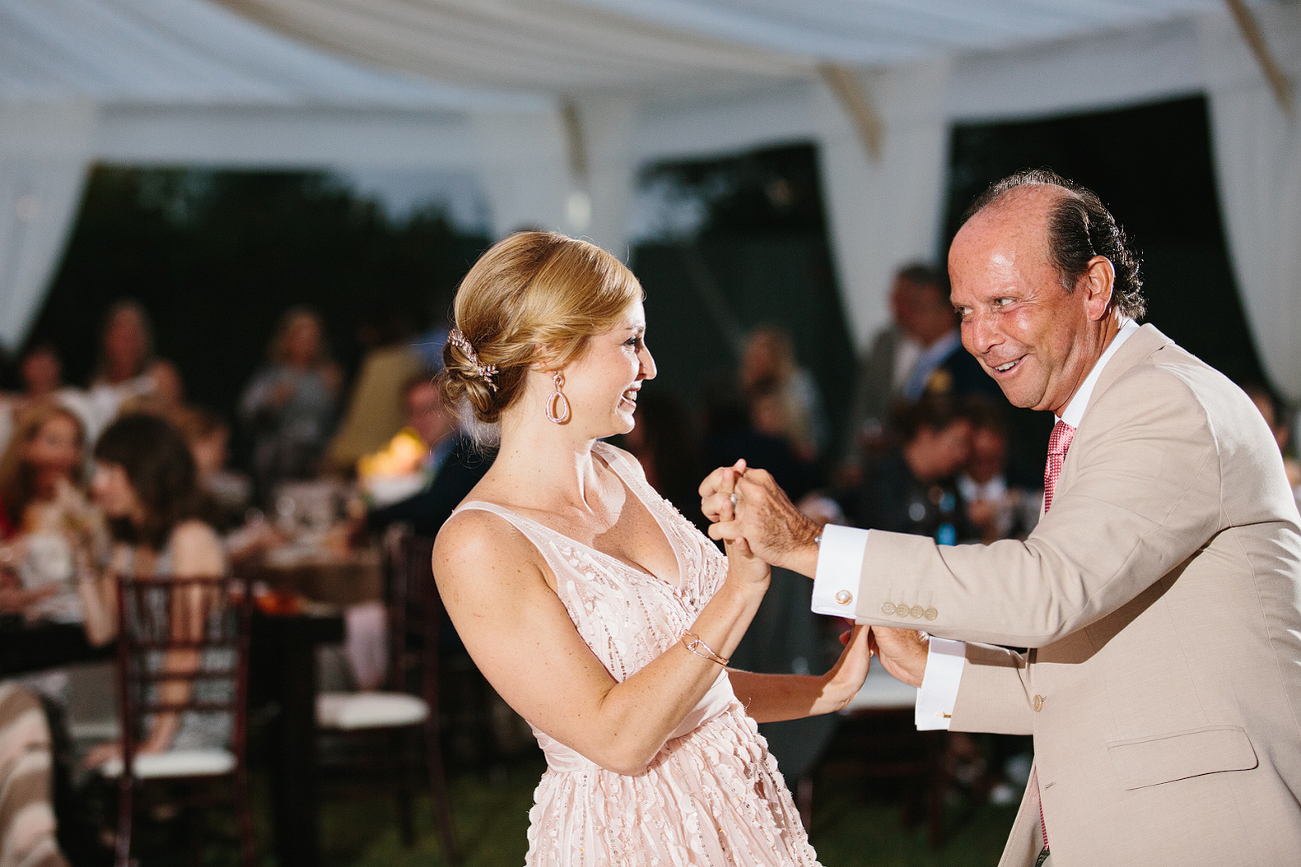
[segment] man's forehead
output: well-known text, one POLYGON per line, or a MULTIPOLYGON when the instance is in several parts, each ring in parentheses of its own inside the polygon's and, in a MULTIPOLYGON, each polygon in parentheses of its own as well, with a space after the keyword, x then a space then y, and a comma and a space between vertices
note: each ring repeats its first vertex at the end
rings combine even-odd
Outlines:
POLYGON ((949 266, 955 282, 969 269, 982 268, 997 262, 1023 262, 1028 259, 1047 261, 1047 242, 1048 220, 1053 203, 1060 199, 1060 190, 1045 184, 1012 191, 968 220, 959 231, 950 249, 949 266))

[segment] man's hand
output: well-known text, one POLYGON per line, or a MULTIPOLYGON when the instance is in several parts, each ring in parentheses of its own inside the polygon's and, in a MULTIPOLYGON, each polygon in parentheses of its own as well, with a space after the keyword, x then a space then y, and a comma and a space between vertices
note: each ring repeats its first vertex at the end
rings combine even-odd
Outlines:
POLYGON ((920 687, 924 676, 928 655, 928 641, 925 634, 914 630, 889 628, 873 626, 871 630, 872 648, 887 671, 896 678, 915 687, 920 687))
POLYGON ((710 538, 732 542, 744 540, 754 554, 768 563, 813 577, 816 570, 818 549, 815 541, 819 531, 817 524, 799 512, 767 472, 759 469, 746 468, 742 460, 732 467, 720 468, 709 475, 701 485, 702 511, 713 523, 709 529, 710 538), (725 488, 733 478, 734 486, 730 493, 725 488))

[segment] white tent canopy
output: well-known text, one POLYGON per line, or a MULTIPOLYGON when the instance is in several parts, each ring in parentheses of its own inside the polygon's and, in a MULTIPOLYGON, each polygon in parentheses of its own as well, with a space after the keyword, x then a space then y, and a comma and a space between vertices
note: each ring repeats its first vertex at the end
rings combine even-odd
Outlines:
MULTIPOLYGON (((170 0, 0 0, 0 299, 0 342, 20 342, 62 248, 91 162, 472 170, 481 180, 498 233, 525 222, 580 233, 623 255, 637 168, 650 160, 716 154, 796 140, 818 145, 839 282, 855 337, 864 343, 886 315, 883 299, 892 270, 904 260, 933 257, 938 239, 949 127, 955 122, 1055 115, 1201 93, 1209 96, 1216 166, 1230 249, 1250 323, 1268 373, 1294 397, 1301 397, 1301 343, 1290 334, 1301 313, 1301 132, 1277 100, 1222 0, 645 0, 170 0)), ((1295 0, 1251 2, 1269 50, 1293 80, 1301 70, 1301 7, 1295 0)))

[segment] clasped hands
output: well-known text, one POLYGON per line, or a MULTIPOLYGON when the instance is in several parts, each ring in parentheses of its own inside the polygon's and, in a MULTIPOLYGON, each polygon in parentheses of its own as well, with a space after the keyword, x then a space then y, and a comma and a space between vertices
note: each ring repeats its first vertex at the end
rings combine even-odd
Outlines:
MULTIPOLYGON (((816 573, 819 549, 818 540, 821 529, 815 521, 801 513, 767 471, 748 467, 743 458, 731 466, 715 469, 699 486, 702 511, 711 522, 708 532, 711 539, 724 541, 731 550, 756 557, 773 566, 790 570, 812 578, 816 573)), ((871 647, 887 670, 901 681, 920 687, 925 668, 927 649, 926 636, 918 631, 872 626, 870 632, 871 647)))

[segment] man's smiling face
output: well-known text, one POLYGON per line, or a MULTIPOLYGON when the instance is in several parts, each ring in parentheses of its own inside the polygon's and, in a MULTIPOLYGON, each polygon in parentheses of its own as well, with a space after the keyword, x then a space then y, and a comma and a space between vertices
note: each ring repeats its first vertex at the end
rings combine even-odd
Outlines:
POLYGON ((954 238, 948 261, 952 285, 951 301, 961 316, 962 344, 997 382, 1012 405, 1061 413, 1101 353, 1089 313, 1089 292, 1066 290, 1050 257, 1048 243, 1048 216, 1063 191, 1048 186, 1033 186, 1011 192, 970 219, 954 238))

